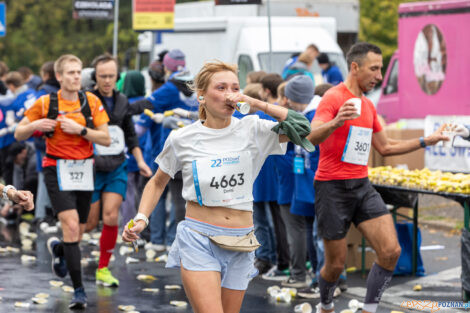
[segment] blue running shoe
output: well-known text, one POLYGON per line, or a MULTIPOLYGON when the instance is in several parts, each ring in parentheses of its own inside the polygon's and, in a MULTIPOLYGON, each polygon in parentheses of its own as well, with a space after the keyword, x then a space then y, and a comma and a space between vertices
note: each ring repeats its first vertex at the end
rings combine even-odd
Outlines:
POLYGON ((60 241, 57 237, 50 237, 47 242, 47 246, 48 250, 52 257, 52 260, 51 265, 53 273, 57 276, 61 278, 63 278, 67 275, 68 271, 66 265, 65 259, 62 255, 61 257, 57 256, 54 252, 54 247, 61 242, 60 241))
POLYGON ((85 291, 83 287, 79 287, 74 290, 74 295, 69 305, 69 309, 85 309, 87 305, 87 297, 85 291))

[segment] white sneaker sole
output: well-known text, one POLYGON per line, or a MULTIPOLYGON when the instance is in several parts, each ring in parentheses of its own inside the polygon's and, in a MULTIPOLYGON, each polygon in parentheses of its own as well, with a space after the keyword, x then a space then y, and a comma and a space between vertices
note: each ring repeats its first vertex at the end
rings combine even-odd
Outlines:
POLYGON ((112 284, 106 283, 102 281, 96 280, 96 285, 98 285, 106 287, 119 287, 119 284, 112 284))

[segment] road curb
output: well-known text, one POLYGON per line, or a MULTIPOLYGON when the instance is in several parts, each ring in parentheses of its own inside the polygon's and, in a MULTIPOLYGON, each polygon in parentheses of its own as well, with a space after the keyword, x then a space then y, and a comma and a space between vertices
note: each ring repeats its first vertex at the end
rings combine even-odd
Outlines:
POLYGON ((456 223, 440 221, 430 221, 422 220, 418 222, 419 226, 425 228, 429 229, 433 229, 447 232, 456 231, 456 223))

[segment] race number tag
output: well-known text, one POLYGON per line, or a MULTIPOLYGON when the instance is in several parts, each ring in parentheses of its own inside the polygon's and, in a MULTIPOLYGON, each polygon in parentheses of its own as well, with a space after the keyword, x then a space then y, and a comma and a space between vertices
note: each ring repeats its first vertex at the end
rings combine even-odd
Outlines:
POLYGON ((341 160, 344 162, 349 163, 360 165, 367 165, 370 149, 371 148, 372 130, 371 128, 366 128, 354 126, 350 126, 348 137, 341 160))
POLYGON ((124 149, 125 145, 124 134, 122 130, 119 126, 113 125, 112 125, 108 127, 109 134, 111 138, 111 143, 108 147, 96 144, 94 146, 96 155, 117 155, 121 153, 124 149))
POLYGON ((94 191, 93 166, 93 159, 77 160, 72 160, 58 159, 57 162, 57 172, 58 178, 59 190, 64 191, 94 191))
POLYGON ((304 174, 305 166, 304 162, 304 158, 300 156, 296 156, 294 159, 294 164, 293 168, 294 174, 304 174))
POLYGON ((195 160, 192 164, 193 168, 193 177, 197 199, 200 205, 211 206, 224 206, 253 201, 252 190, 252 160, 249 152, 240 152, 236 153, 223 155, 195 160))

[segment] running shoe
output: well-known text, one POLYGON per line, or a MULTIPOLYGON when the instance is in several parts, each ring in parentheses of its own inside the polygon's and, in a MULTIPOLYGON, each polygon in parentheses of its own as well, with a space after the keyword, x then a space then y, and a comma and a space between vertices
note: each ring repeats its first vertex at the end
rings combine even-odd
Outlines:
POLYGON ((281 285, 284 287, 297 288, 305 288, 309 287, 310 282, 310 278, 308 276, 302 280, 295 279, 295 278, 291 276, 286 280, 281 283, 281 285))
POLYGON ((57 276, 61 278, 67 277, 66 276, 68 272, 65 259, 63 256, 57 256, 54 252, 54 247, 61 242, 60 241, 57 237, 50 237, 47 241, 47 246, 48 250, 52 257, 51 266, 53 273, 57 276))
POLYGON ((254 266, 258 269, 259 275, 265 274, 266 273, 270 270, 272 266, 269 262, 262 259, 259 259, 257 258, 254 263, 254 266))
POLYGON ((277 281, 286 281, 289 277, 289 271, 287 270, 282 270, 284 271, 278 270, 277 266, 273 266, 268 272, 262 275, 262 278, 266 280, 277 281))
POLYGON ((298 298, 313 299, 319 299, 320 297, 320 292, 318 287, 306 287, 308 288, 298 289, 297 296, 298 298))
POLYGON ((74 290, 74 295, 69 305, 69 309, 85 309, 87 305, 87 297, 85 291, 83 287, 79 287, 74 290))
POLYGON ((338 282, 338 287, 340 288, 341 292, 345 292, 346 291, 348 287, 346 282, 346 278, 342 275, 341 275, 338 282))
POLYGON ((97 285, 101 285, 107 287, 118 287, 119 285, 119 280, 114 277, 111 273, 107 266, 103 268, 99 269, 96 270, 96 283, 97 285))
POLYGON ((147 250, 153 250, 157 252, 162 252, 166 251, 166 246, 163 244, 156 244, 149 242, 147 243, 146 243, 144 247, 146 251, 147 250))

